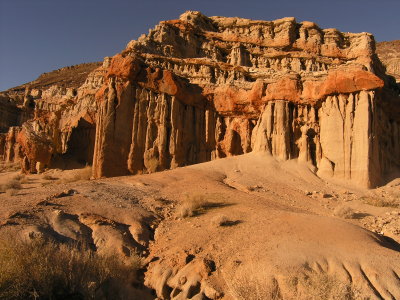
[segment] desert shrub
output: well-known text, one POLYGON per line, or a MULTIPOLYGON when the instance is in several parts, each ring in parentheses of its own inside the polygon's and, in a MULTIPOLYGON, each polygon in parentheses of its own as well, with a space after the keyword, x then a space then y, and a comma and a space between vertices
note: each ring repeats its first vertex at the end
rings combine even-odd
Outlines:
POLYGON ((91 166, 87 166, 81 169, 74 170, 73 176, 73 180, 75 181, 82 180, 88 180, 91 178, 92 174, 92 168, 91 166))
POLYGON ((69 176, 67 176, 61 179, 61 183, 68 183, 75 182, 81 180, 88 180, 91 178, 92 174, 92 167, 90 166, 86 166, 85 168, 73 170, 69 176))
POLYGON ((212 223, 213 225, 218 227, 219 226, 227 226, 225 225, 231 222, 227 216, 219 214, 212 218, 212 223))
POLYGON ((157 171, 159 164, 159 160, 157 158, 153 157, 145 161, 145 165, 147 169, 148 173, 153 173, 157 171))
POLYGON ((230 292, 235 299, 242 300, 261 300, 265 299, 280 300, 337 300, 369 299, 369 297, 363 295, 355 288, 351 284, 340 281, 335 277, 326 273, 310 272, 299 272, 289 278, 282 279, 283 285, 282 287, 275 278, 267 277, 262 269, 258 267, 245 271, 241 269, 232 276, 224 276, 230 292))
POLYGON ((12 189, 17 190, 22 188, 20 181, 17 179, 14 178, 10 179, 4 183, 0 184, 0 192, 5 192, 10 189, 12 189))
POLYGON ((389 207, 396 208, 400 207, 400 203, 399 203, 393 199, 387 199, 371 197, 363 197, 359 199, 361 199, 363 203, 373 206, 380 207, 389 207))
POLYGON ((292 279, 291 283, 295 283, 294 289, 295 291, 294 295, 298 299, 302 299, 317 300, 321 299, 332 300, 343 300, 364 299, 368 299, 366 298, 360 297, 360 294, 351 284, 343 282, 339 280, 335 277, 327 274, 323 272, 322 273, 316 272, 308 272, 307 274, 303 274, 296 278, 292 279))
POLYGON ((185 199, 181 204, 179 207, 178 213, 180 217, 184 218, 193 216, 197 214, 206 208, 209 204, 209 203, 204 196, 205 195, 186 195, 185 199))
POLYGON ((234 274, 225 279, 231 294, 235 299, 240 300, 256 300, 269 299, 273 300, 282 299, 280 290, 278 282, 274 279, 268 278, 263 272, 251 270, 246 271, 241 269, 234 274))
POLYGON ((356 212, 351 208, 347 206, 339 206, 337 207, 336 207, 333 213, 333 215, 341 218, 348 219, 352 219, 356 217, 356 212))
POLYGON ((27 178, 25 175, 23 175, 20 180, 19 180, 21 184, 25 184, 29 182, 28 176, 27 178))
POLYGON ((6 195, 10 197, 13 196, 17 195, 18 191, 15 189, 7 189, 5 193, 6 193, 6 195))
POLYGON ((42 179, 47 180, 51 181, 49 180, 54 180, 58 179, 54 177, 49 174, 44 174, 46 173, 42 174, 42 179))
POLYGON ((16 241, 9 239, 1 239, 0 244, 0 299, 94 299, 96 290, 109 279, 125 279, 136 269, 137 265, 127 265, 119 261, 115 257, 101 256, 87 248, 47 242, 41 240, 29 241, 16 241))
POLYGON ((11 172, 20 170, 21 167, 19 162, 15 162, 11 163, 7 162, 4 162, 0 163, 0 172, 11 172))
POLYGON ((23 183, 27 183, 28 181, 28 179, 25 174, 18 174, 14 176, 13 175, 12 180, 17 181, 22 184, 23 183))
POLYGON ((217 214, 219 215, 214 216, 211 221, 212 224, 217 227, 228 227, 237 225, 243 222, 240 220, 232 220, 226 216, 221 214, 217 214))

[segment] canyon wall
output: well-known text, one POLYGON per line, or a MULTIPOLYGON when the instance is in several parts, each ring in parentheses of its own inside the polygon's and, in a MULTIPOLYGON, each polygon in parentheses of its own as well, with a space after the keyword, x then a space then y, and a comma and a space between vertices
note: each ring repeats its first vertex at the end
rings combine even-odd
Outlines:
POLYGON ((386 69, 387 74, 391 75, 395 78, 396 82, 400 82, 400 40, 394 40, 396 41, 381 42, 377 43, 376 52, 386 69))
POLYGON ((100 63, 90 63, 75 66, 67 67, 51 72, 43 74, 36 80, 1 93, 2 98, 8 101, 17 110, 20 121, 16 124, 8 123, 8 132, 0 134, 0 157, 9 162, 21 161, 23 169, 27 172, 39 172, 48 167, 68 167, 70 159, 79 161, 83 164, 92 163, 95 131, 95 117, 97 109, 94 93, 100 88, 103 81, 104 71, 100 63))
MULTIPOLYGON (((52 86, 41 93, 40 98, 34 100, 34 117, 23 124, 14 140, 20 147, 19 155, 26 170, 33 171, 52 166, 57 159, 73 158, 84 163, 93 163, 93 176, 100 177, 153 172, 255 151, 266 151, 281 160, 293 159, 312 164, 320 176, 345 179, 364 186, 371 187, 382 184, 387 176, 400 169, 400 103, 397 87, 376 56, 374 37, 367 33, 342 33, 335 29, 321 29, 312 22, 297 23, 293 17, 272 21, 259 21, 237 18, 207 17, 198 12, 189 11, 181 15, 180 19, 162 22, 137 40, 132 40, 120 54, 105 59, 103 65, 88 74, 86 80, 79 88, 71 89, 52 86)), ((8 148, 16 146, 10 142, 8 148)))

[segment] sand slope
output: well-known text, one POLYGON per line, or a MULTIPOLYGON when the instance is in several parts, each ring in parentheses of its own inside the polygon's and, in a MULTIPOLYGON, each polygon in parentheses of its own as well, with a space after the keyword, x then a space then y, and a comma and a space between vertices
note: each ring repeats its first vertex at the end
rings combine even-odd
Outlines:
MULTIPOLYGON (((398 186, 396 181, 381 189, 369 191, 349 186, 342 182, 329 183, 317 177, 310 166, 291 161, 281 162, 265 154, 248 154, 153 174, 69 183, 41 185, 45 180, 33 174, 14 197, 0 194, 1 207, 0 212, 1 222, 0 233, 17 232, 25 236, 45 236, 60 241, 85 239, 100 251, 116 253, 125 258, 133 251, 138 251, 147 258, 144 282, 162 299, 231 299, 238 296, 237 283, 243 286, 262 279, 261 282, 273 282, 283 296, 291 292, 290 278, 304 274, 329 274, 367 294, 373 299, 400 299, 400 248, 395 240, 367 230, 369 219, 375 220, 396 212, 395 208, 366 206, 360 199, 382 194, 396 196, 398 186), (359 210, 354 218, 347 220, 333 216, 334 208, 345 205, 359 210), (191 217, 181 217, 182 208, 194 201, 200 201, 204 205, 191 217), (69 189, 74 191, 60 196, 60 192, 69 189)), ((65 172, 55 171, 53 177, 67 176, 65 172)), ((297 293, 303 295, 308 291, 298 288, 297 293)), ((5 181, 10 174, 3 174, 0 181, 5 181)))

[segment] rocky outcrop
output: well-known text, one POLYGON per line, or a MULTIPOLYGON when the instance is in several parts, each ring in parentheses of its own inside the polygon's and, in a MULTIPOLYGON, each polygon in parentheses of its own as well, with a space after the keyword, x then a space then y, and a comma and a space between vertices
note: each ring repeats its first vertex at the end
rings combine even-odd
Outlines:
POLYGON ((35 101, 35 118, 25 123, 17 139, 30 166, 41 164, 49 167, 56 156, 79 158, 83 162, 93 162, 94 177, 98 177, 153 172, 254 151, 266 151, 283 160, 295 158, 314 165, 319 175, 345 179, 370 187, 381 183, 385 176, 398 169, 400 160, 399 135, 400 114, 397 87, 386 74, 375 53, 374 37, 367 33, 342 33, 335 29, 322 29, 312 22, 297 23, 293 17, 272 21, 257 21, 237 18, 207 17, 198 12, 188 11, 177 20, 164 21, 137 40, 129 42, 125 50, 113 57, 105 59, 103 66, 90 73, 83 85, 75 89, 53 86, 41 93, 40 99, 35 101), (31 145, 42 144, 40 155, 31 145))
POLYGON ((15 157, 4 156, 6 161, 20 160, 25 171, 30 172, 42 171, 46 167, 55 166, 63 168, 68 166, 70 160, 83 164, 92 164, 95 130, 95 117, 97 109, 95 94, 102 84, 105 70, 99 63, 92 63, 63 68, 49 73, 43 74, 33 82, 11 89, 2 93, 5 98, 14 103, 16 108, 20 110, 19 119, 26 117, 24 121, 17 124, 8 124, 9 130, 2 139, 10 141, 0 145, 0 152, 7 153, 12 148, 20 149, 20 155, 15 157), (15 129, 9 125, 15 126, 19 125, 18 134, 15 134, 15 129))
POLYGON ((102 92, 98 94, 99 109, 94 165, 95 177, 156 171, 252 151, 266 151, 283 160, 295 158, 314 164, 320 175, 349 179, 366 186, 379 184, 384 174, 388 173, 399 164, 398 133, 399 115, 388 107, 397 101, 395 92, 382 71, 374 53, 374 40, 370 34, 345 34, 333 29, 322 30, 315 23, 307 22, 297 24, 292 17, 271 22, 219 17, 208 18, 197 12, 187 12, 177 20, 162 22, 147 34, 129 43, 124 51, 113 58, 102 92), (378 121, 376 115, 383 115, 378 121), (386 151, 395 154, 387 156, 386 151))
POLYGON ((4 98, 0 96, 0 134, 8 131, 9 127, 14 126, 16 126, 20 125, 20 116, 22 112, 21 109, 19 109, 17 105, 5 97, 4 98))
POLYGON ((381 42, 377 44, 377 54, 385 67, 386 67, 386 72, 390 75, 394 77, 398 83, 400 80, 400 40, 394 40, 396 41, 381 42))
POLYGON ((333 177, 352 180, 363 185, 372 186, 381 183, 382 175, 390 172, 399 162, 399 145, 398 122, 388 121, 383 110, 379 105, 380 95, 373 91, 361 91, 356 93, 333 95, 329 96, 322 102, 320 107, 305 105, 293 106, 290 102, 281 100, 268 102, 253 132, 252 147, 254 151, 266 151, 284 160, 296 158, 304 162, 310 162, 318 168, 318 175, 325 177, 333 177))

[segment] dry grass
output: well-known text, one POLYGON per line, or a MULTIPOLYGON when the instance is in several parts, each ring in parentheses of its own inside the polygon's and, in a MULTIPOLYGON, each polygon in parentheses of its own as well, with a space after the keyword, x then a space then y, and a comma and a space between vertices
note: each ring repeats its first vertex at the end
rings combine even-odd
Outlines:
POLYGON ((309 272, 305 275, 303 274, 296 278, 289 280, 292 284, 294 295, 296 299, 302 299, 317 300, 321 299, 332 300, 344 300, 367 299, 369 298, 363 297, 360 294, 351 284, 342 282, 335 277, 325 273, 309 272))
POLYGON ((277 300, 342 300, 369 299, 369 297, 361 295, 361 293, 350 284, 339 281, 336 277, 323 273, 318 273, 313 271, 303 272, 297 272, 297 275, 284 279, 279 282, 275 278, 266 276, 264 271, 259 267, 254 267, 246 270, 240 269, 232 276, 225 276, 225 280, 228 286, 230 292, 234 299, 241 300, 262 300, 266 299, 277 300))
POLYGON ((52 180, 56 180, 59 178, 56 178, 49 174, 42 174, 42 179, 45 180, 50 180, 48 181, 52 180))
POLYGON ((217 227, 228 227, 240 224, 243 221, 239 220, 232 220, 226 216, 221 214, 217 214, 219 215, 214 216, 211 221, 212 224, 217 227))
POLYGON ((211 221, 213 225, 218 227, 219 226, 225 226, 231 222, 232 222, 229 218, 224 215, 219 214, 215 216, 214 216, 211 221))
POLYGON ((91 166, 87 166, 81 169, 74 170, 73 174, 72 175, 72 182, 82 180, 88 180, 91 178, 92 174, 92 168, 91 166))
POLYGON ((400 207, 400 203, 398 202, 393 199, 375 198, 369 197, 363 197, 359 199, 366 204, 377 207, 389 207, 396 208, 400 207))
POLYGON ((356 217, 357 215, 355 211, 351 208, 347 206, 340 206, 336 207, 333 213, 333 215, 341 218, 348 219, 352 219, 356 217))
POLYGON ((19 162, 11 163, 1 162, 0 165, 0 173, 5 172, 12 172, 17 171, 21 169, 20 163, 19 162))
POLYGON ((159 166, 159 160, 157 158, 153 157, 145 161, 145 165, 148 172, 149 173, 153 173, 157 171, 159 166))
POLYGON ((99 255, 89 249, 63 245, 58 245, 38 240, 30 242, 24 241, 16 241, 9 239, 0 241, 0 299, 94 299, 96 290, 109 279, 125 280, 136 270, 137 265, 127 265, 120 262, 114 257, 107 257, 99 255))
POLYGON ((82 180, 89 180, 92 176, 92 167, 90 166, 86 166, 85 168, 79 169, 74 170, 69 174, 65 177, 58 180, 57 183, 70 183, 82 180))
POLYGON ((191 217, 199 213, 207 207, 210 203, 205 199, 204 195, 186 195, 185 199, 181 204, 178 209, 178 215, 183 218, 190 217, 191 217))
POLYGON ((229 278, 226 282, 231 293, 234 299, 241 300, 262 300, 266 299, 273 300, 282 299, 281 293, 279 285, 275 279, 271 279, 266 277, 263 273, 259 272, 256 273, 252 272, 244 272, 242 269, 235 273, 233 277, 229 278))
POLYGON ((7 189, 5 193, 6 193, 7 196, 11 197, 17 195, 18 191, 19 190, 13 189, 7 189))
POLYGON ((18 181, 22 184, 23 183, 28 183, 29 181, 25 174, 18 174, 12 177, 12 179, 16 181, 18 181))
POLYGON ((24 174, 23 176, 20 180, 21 185, 22 184, 25 184, 29 182, 28 176, 27 178, 24 174))
POLYGON ((22 177, 16 176, 1 184, 0 185, 0 192, 6 192, 9 190, 18 190, 22 188, 21 182, 20 181, 22 177))

